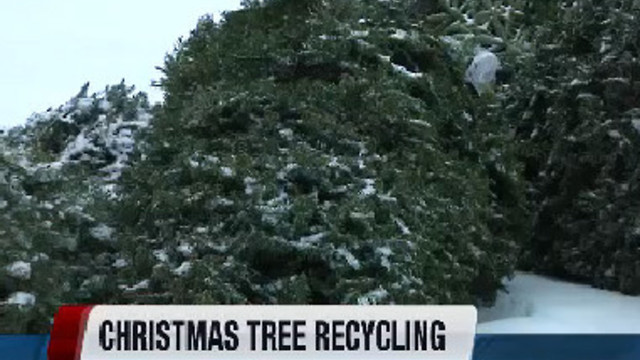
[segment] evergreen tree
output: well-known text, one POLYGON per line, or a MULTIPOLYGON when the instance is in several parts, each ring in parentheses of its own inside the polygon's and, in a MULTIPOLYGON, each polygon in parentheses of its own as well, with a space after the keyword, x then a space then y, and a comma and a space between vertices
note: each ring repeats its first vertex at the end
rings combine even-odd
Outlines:
POLYGON ((112 223, 110 204, 117 195, 118 173, 126 166, 132 150, 135 132, 148 124, 150 110, 144 94, 133 94, 133 89, 123 83, 108 88, 103 92, 88 96, 88 84, 84 85, 79 93, 64 105, 35 115, 28 120, 25 126, 12 129, 0 139, 0 333, 13 332, 19 333, 48 332, 50 321, 58 306, 67 303, 108 303, 116 301, 122 292, 117 286, 127 284, 117 278, 119 253, 115 241, 115 230, 112 223))
POLYGON ((508 116, 519 120, 518 136, 527 150, 521 157, 526 167, 525 175, 532 183, 531 200, 536 212, 531 241, 527 248, 526 265, 552 275, 583 281, 597 286, 633 294, 640 293, 640 260, 637 212, 639 203, 637 178, 639 137, 637 116, 640 100, 638 52, 640 48, 638 37, 640 28, 636 20, 640 13, 637 1, 581 1, 572 3, 556 2, 556 15, 539 25, 536 37, 536 60, 531 72, 523 75, 522 86, 512 92, 514 100, 508 116))
POLYGON ((206 17, 165 61, 165 106, 156 114, 143 156, 123 177, 124 191, 119 210, 122 235, 135 281, 149 281, 150 288, 133 301, 190 303, 467 303, 493 297, 503 277, 513 271, 518 245, 513 239, 521 229, 508 210, 524 214, 516 164, 505 135, 506 125, 490 119, 494 98, 475 99, 462 84, 464 61, 452 61, 449 45, 407 12, 410 2, 346 1, 282 1, 247 2, 244 10, 227 14, 220 24, 206 17))
POLYGON ((246 0, 242 10, 226 13, 220 23, 205 16, 164 60, 164 104, 151 110, 145 95, 122 83, 90 96, 87 85, 65 105, 31 117, 26 125, 0 134, 0 332, 46 331, 53 312, 61 303, 365 303, 491 303, 504 278, 519 266, 628 293, 640 293, 638 190, 639 93, 637 1, 502 1, 246 0), (481 51, 491 51, 501 64, 495 85, 479 94, 464 85, 466 68, 481 51))

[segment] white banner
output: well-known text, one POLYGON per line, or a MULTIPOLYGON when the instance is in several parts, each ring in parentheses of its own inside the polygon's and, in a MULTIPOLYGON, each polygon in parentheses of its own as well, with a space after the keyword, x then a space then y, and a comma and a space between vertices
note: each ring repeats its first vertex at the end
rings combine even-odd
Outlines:
POLYGON ((474 341, 477 313, 474 306, 262 306, 258 305, 244 306, 99 306, 91 308, 82 342, 80 360, 192 360, 284 360, 288 359, 323 360, 385 359, 390 360, 416 359, 459 360, 470 359, 474 341))

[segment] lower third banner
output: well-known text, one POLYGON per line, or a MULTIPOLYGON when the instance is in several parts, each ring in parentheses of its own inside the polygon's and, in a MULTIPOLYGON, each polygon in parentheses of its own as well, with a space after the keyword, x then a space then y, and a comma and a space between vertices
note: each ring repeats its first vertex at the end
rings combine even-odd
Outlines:
POLYGON ((223 305, 209 306, 147 305, 131 306, 97 305, 92 307, 62 307, 55 317, 48 353, 50 360, 172 360, 176 359, 187 360, 295 360, 299 359, 314 360, 420 360, 424 359, 443 360, 471 359, 477 316, 476 308, 472 306, 435 306, 405 305, 399 306, 295 305, 223 305))
MULTIPOLYGON (((635 360, 640 359, 640 335, 495 335, 476 335, 472 360, 635 360)), ((0 335, 0 354, 2 359, 23 360, 47 360, 48 335, 0 335)), ((424 359, 430 359, 426 355, 424 359)))

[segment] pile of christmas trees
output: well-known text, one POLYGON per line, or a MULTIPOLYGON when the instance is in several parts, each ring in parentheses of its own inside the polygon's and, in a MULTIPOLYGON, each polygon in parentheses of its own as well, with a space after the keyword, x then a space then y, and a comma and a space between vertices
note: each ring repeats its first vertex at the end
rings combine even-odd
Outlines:
POLYGON ((596 286, 632 294, 640 294, 640 60, 640 22, 640 4, 636 1, 581 1, 561 7, 556 15, 540 25, 537 34, 536 65, 531 73, 523 75, 520 87, 514 90, 509 116, 519 121, 518 137, 522 142, 522 159, 526 166, 526 176, 532 185, 530 197, 535 213, 531 240, 526 249, 525 265, 553 275, 589 283, 596 286))
POLYGON ((220 23, 206 16, 164 61, 164 104, 151 110, 146 97, 121 83, 89 97, 87 87, 63 106, 33 116, 25 126, 0 134, 0 332, 45 331, 56 306, 65 303, 476 303, 493 300, 504 276, 509 276, 518 265, 630 293, 640 293, 638 146, 640 125, 637 6, 634 1, 582 1, 566 6, 564 1, 482 1, 272 0, 244 2, 242 10, 225 14, 220 23))
POLYGON ((32 116, 24 126, 13 128, 0 138, 0 269, 0 333, 15 332, 47 331, 50 320, 58 306, 64 303, 88 303, 111 302, 118 298, 116 271, 122 263, 114 236, 115 229, 108 225, 113 204, 118 195, 118 172, 129 163, 128 157, 133 154, 135 134, 148 125, 150 119, 149 108, 144 94, 133 94, 133 89, 121 84, 89 96, 87 83, 78 95, 62 106, 32 116))
POLYGON ((156 115, 143 157, 123 176, 124 194, 120 204, 119 239, 127 248, 131 269, 136 269, 130 284, 149 283, 135 300, 188 303, 467 303, 494 297, 502 278, 513 270, 517 249, 518 216, 524 213, 514 153, 507 140, 508 126, 489 119, 494 99, 478 98, 463 85, 464 60, 474 54, 456 48, 440 29, 441 24, 428 22, 421 14, 411 15, 409 2, 347 1, 269 1, 249 5, 243 10, 228 14, 220 25, 205 17, 165 64, 165 105, 156 115))

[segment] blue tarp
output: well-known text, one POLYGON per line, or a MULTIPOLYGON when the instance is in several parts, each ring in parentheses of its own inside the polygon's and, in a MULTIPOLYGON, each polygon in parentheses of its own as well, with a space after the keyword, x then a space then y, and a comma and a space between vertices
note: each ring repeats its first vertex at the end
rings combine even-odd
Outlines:
MULTIPOLYGON (((640 359, 640 334, 638 335, 477 335, 475 343, 473 360, 636 360, 640 359)), ((48 335, 0 335, 0 360, 47 360, 46 352, 48 341, 48 335)), ((427 353, 425 360, 430 359, 427 353)))

